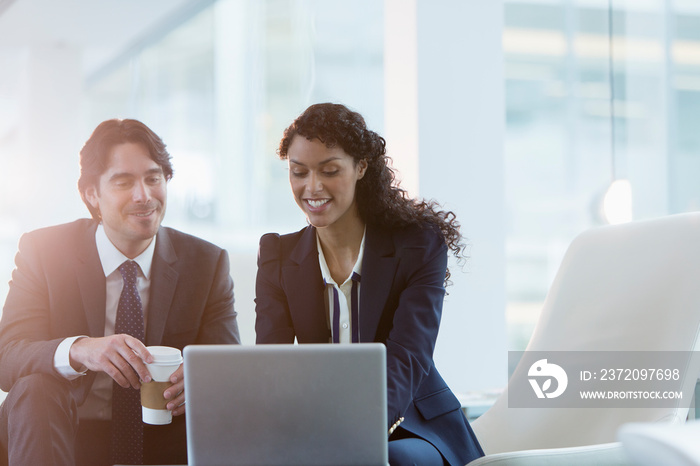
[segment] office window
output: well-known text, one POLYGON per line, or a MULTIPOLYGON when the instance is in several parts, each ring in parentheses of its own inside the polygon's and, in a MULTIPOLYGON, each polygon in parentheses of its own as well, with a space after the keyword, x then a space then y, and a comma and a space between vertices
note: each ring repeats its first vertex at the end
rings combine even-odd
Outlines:
POLYGON ((505 147, 507 222, 507 317, 510 349, 519 350, 526 346, 547 293, 568 243, 584 229, 606 224, 601 202, 613 179, 629 179, 632 191, 632 218, 636 220, 697 209, 700 204, 700 158, 697 120, 700 93, 700 8, 692 2, 650 1, 644 2, 564 0, 538 1, 506 0, 503 39, 505 62, 506 110, 506 136, 505 147))
POLYGON ((309 104, 322 101, 342 102, 366 115, 373 125, 381 130, 383 113, 382 66, 383 35, 381 2, 365 2, 268 0, 263 2, 220 0, 150 43, 98 73, 88 81, 89 127, 104 119, 116 115, 140 118, 155 129, 173 151, 176 172, 171 185, 167 223, 213 235, 236 250, 242 243, 229 241, 242 233, 247 247, 257 240, 260 233, 272 229, 284 231, 301 228, 304 221, 289 192, 285 163, 278 160, 275 152, 284 128, 309 104))

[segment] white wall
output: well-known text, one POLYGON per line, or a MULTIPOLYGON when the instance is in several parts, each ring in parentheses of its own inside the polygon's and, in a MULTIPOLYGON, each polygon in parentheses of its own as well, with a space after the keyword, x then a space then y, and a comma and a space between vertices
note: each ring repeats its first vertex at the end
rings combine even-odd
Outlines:
POLYGON ((502 2, 498 1, 480 1, 420 0, 405 2, 386 0, 385 43, 386 126, 389 150, 410 191, 428 199, 434 198, 456 213, 469 244, 467 265, 463 268, 452 260, 450 267, 453 285, 448 288, 440 334, 435 356, 437 367, 456 392, 503 387, 507 380, 507 353, 505 319, 505 252, 503 143, 504 133, 504 97, 501 37, 503 20, 502 2), (392 147, 407 148, 393 153, 392 147), (416 156, 411 145, 417 144, 416 156))

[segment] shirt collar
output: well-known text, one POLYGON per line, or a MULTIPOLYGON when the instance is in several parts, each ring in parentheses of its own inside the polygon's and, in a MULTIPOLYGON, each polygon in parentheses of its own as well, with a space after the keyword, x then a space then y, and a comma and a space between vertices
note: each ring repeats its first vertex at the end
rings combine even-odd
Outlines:
MULTIPOLYGON (((317 232, 316 237, 317 248, 319 256, 319 262, 323 279, 326 284, 333 284, 340 287, 333 279, 326 261, 320 241, 317 232)), ((342 285, 343 285, 350 280, 355 272, 359 277, 361 275, 362 263, 364 251, 366 232, 366 225, 364 231, 360 246, 358 257, 352 272, 342 285)))
MULTIPOLYGON (((100 223, 97 228, 95 235, 98 254, 106 277, 112 274, 125 261, 129 259, 114 246, 105 233, 103 225, 100 223)), ((150 272, 155 249, 155 245, 157 236, 154 237, 150 244, 140 255, 133 259, 139 266, 146 279, 150 279, 150 272)))

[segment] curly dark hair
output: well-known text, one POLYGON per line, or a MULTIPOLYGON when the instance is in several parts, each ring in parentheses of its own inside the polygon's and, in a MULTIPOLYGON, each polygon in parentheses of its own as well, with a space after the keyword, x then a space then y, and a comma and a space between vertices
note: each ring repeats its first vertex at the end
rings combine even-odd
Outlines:
POLYGON ((102 122, 95 129, 80 151, 80 176, 78 182, 78 187, 82 198, 93 218, 98 221, 100 220, 99 212, 88 201, 85 193, 90 186, 99 186, 99 178, 107 169, 110 162, 109 158, 114 147, 124 143, 135 143, 140 144, 147 149, 152 160, 160 166, 167 181, 173 177, 173 169, 170 156, 162 139, 143 123, 133 119, 111 119, 102 122))
MULTIPOLYGON (((368 165, 364 176, 357 182, 356 197, 360 217, 365 223, 393 229, 416 225, 420 227, 432 226, 439 229, 448 247, 458 260, 464 260, 465 245, 455 213, 443 210, 435 200, 412 199, 405 190, 399 187, 394 171, 389 165, 390 158, 386 154, 386 140, 375 132, 368 129, 362 116, 341 104, 319 103, 310 106, 285 130, 277 152, 281 159, 286 159, 288 151, 294 137, 299 134, 309 140, 317 139, 330 148, 339 147, 354 159, 355 164, 364 159, 368 165)), ((448 268, 445 283, 449 283, 450 272, 448 268)))

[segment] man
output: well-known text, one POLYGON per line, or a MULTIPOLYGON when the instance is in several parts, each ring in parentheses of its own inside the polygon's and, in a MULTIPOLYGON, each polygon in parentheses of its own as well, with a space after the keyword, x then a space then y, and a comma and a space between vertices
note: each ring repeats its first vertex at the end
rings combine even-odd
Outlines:
POLYGON ((167 184, 173 173, 169 155, 161 139, 140 121, 115 119, 100 123, 80 152, 81 173, 78 185, 81 196, 93 217, 28 233, 22 236, 0 326, 0 388, 9 392, 0 410, 0 445, 7 453, 10 465, 186 463, 184 376, 182 366, 171 376, 171 385, 163 392, 174 423, 162 427, 141 424, 138 391, 141 383, 151 381, 145 363, 153 360, 145 346, 159 345, 183 348, 189 344, 240 343, 227 252, 212 244, 161 225, 166 210, 167 184))

